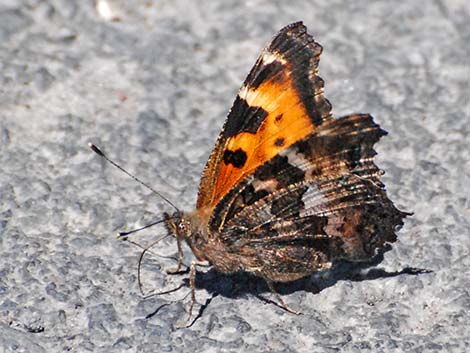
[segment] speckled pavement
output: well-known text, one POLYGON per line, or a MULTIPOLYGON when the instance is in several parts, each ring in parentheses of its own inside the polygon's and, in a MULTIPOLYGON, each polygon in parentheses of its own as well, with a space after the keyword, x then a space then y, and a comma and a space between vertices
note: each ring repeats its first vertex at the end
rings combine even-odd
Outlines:
MULTIPOLYGON (((468 6, 464 0, 372 1, 238 1, 108 1, 109 10, 90 1, 52 0, 2 0, 0 10, 0 352, 466 352, 470 351, 470 219, 469 214, 470 34, 468 6), (189 301, 188 274, 168 276, 164 270, 175 265, 176 244, 172 237, 161 242, 144 257, 141 279, 146 291, 180 288, 170 294, 143 299, 137 284, 137 263, 142 249, 114 238, 116 232, 141 226, 160 218, 163 211, 171 211, 169 206, 94 154, 86 147, 89 141, 97 144, 118 162, 189 211, 194 207, 200 174, 237 91, 264 44, 284 25, 302 19, 315 39, 324 46, 319 69, 336 116, 356 112, 369 112, 390 134, 379 142, 377 162, 386 172, 384 178, 391 199, 402 209, 415 212, 399 233, 399 241, 376 263, 360 269, 341 263, 335 270, 279 288, 285 302, 304 313, 295 317, 269 302, 271 295, 262 281, 244 275, 224 276, 203 268, 197 278, 197 319, 190 328, 175 328, 186 318, 189 301)), ((133 235, 132 239, 145 247, 165 231, 158 226, 133 235)), ((186 265, 193 255, 185 248, 186 265)))

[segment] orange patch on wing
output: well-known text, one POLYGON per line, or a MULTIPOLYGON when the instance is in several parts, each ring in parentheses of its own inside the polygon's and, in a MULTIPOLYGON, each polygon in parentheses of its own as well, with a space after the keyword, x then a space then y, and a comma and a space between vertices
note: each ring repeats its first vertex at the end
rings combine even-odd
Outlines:
POLYGON ((264 82, 256 89, 244 88, 240 91, 240 97, 246 100, 250 106, 263 108, 268 114, 266 118, 260 125, 256 133, 242 132, 228 139, 223 150, 235 151, 240 149, 247 153, 247 159, 242 167, 237 168, 230 164, 226 165, 222 161, 217 179, 211 205, 215 206, 226 193, 243 178, 251 173, 259 166, 267 162, 282 150, 310 134, 315 128, 306 111, 287 71, 280 73, 281 77, 275 77, 264 82), (282 139, 282 144, 276 143, 282 139))

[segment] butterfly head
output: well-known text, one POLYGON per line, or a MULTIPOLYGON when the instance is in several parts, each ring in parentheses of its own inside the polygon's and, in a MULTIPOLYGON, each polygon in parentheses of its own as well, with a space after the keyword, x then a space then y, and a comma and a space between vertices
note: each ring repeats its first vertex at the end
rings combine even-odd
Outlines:
POLYGON ((176 212, 172 215, 165 214, 165 223, 169 232, 175 236, 179 243, 182 239, 187 243, 198 260, 202 261, 207 260, 206 253, 212 249, 213 243, 209 238, 209 235, 207 231, 207 216, 209 215, 200 210, 192 212, 176 212))
POLYGON ((171 234, 175 235, 179 239, 186 239, 190 238, 192 233, 190 220, 186 217, 184 213, 178 211, 171 215, 171 216, 167 213, 164 214, 165 219, 165 223, 167 227, 171 234))

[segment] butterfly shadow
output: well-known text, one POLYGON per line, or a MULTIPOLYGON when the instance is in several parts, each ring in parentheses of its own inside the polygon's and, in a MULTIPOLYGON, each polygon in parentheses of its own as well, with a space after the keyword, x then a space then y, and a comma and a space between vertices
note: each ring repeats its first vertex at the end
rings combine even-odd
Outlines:
MULTIPOLYGON (((390 246, 367 262, 361 262, 339 261, 335 262, 331 269, 316 273, 311 276, 287 283, 277 283, 276 288, 277 292, 282 295, 291 294, 295 292, 302 291, 317 294, 341 281, 352 281, 356 282, 387 278, 405 275, 418 275, 434 272, 431 270, 418 268, 407 266, 398 271, 388 271, 382 268, 375 267, 383 261, 385 251, 386 252, 392 248, 390 246)), ((195 285, 196 289, 204 289, 212 295, 201 306, 198 314, 196 318, 201 316, 203 312, 214 298, 220 295, 227 298, 237 298, 252 294, 264 302, 279 305, 275 300, 269 299, 265 294, 270 293, 270 289, 264 280, 258 277, 245 273, 238 273, 229 275, 220 273, 212 268, 205 272, 198 272, 196 276, 196 281, 195 285)))
MULTIPOLYGON (((276 290, 281 296, 301 291, 317 294, 341 281, 351 281, 356 282, 407 275, 418 275, 434 272, 430 270, 407 266, 398 271, 386 271, 385 269, 375 267, 383 261, 385 252, 391 250, 390 245, 368 262, 336 261, 331 269, 319 272, 307 277, 287 283, 276 283, 276 290)), ((266 282, 261 278, 245 273, 225 274, 217 272, 213 267, 206 271, 198 271, 196 274, 195 289, 205 289, 210 295, 199 307, 192 320, 191 326, 202 316, 204 311, 216 297, 221 296, 234 299, 250 295, 254 296, 266 303, 282 306, 277 302, 265 295, 271 292, 266 282)), ((180 284, 175 291, 185 287, 190 288, 189 278, 183 278, 180 284)), ((157 314, 164 307, 171 303, 165 303, 146 317, 149 318, 157 314)), ((186 270, 179 274, 190 272, 186 270)))

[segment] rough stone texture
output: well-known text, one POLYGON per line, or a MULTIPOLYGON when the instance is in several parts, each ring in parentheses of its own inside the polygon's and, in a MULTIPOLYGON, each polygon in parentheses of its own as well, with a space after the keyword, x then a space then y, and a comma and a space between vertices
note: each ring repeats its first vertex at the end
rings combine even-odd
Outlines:
MULTIPOLYGON (((269 1, 265 0, 191 1, 108 1, 116 21, 101 17, 91 1, 55 0, 0 1, 0 352, 422 352, 470 352, 469 118, 470 38, 466 0, 368 1, 269 1), (165 239, 143 261, 143 282, 147 290, 184 286, 175 293, 144 300, 138 291, 136 271, 140 248, 114 238, 115 231, 137 227, 160 217, 169 206, 89 151, 87 141, 96 143, 135 174, 173 199, 182 208, 191 209, 195 202, 199 175, 237 90, 265 42, 283 26, 301 18, 324 48, 320 70, 336 115, 369 111, 390 134, 379 143, 378 163, 387 172, 385 179, 391 198, 404 209, 415 211, 400 233, 399 240, 376 267, 359 269, 346 265, 303 282, 279 287, 287 303, 305 314, 293 316, 258 297, 271 298, 263 282, 241 275, 231 277, 204 270, 197 276, 198 301, 206 305, 200 318, 189 329, 174 329, 177 323, 184 320, 189 302, 187 276, 167 276, 163 270, 174 265, 175 240, 165 239), (416 269, 433 271, 415 275, 416 269)), ((135 235, 134 240, 146 245, 164 232, 157 227, 135 235)), ((186 265, 192 256, 186 248, 186 265)))

